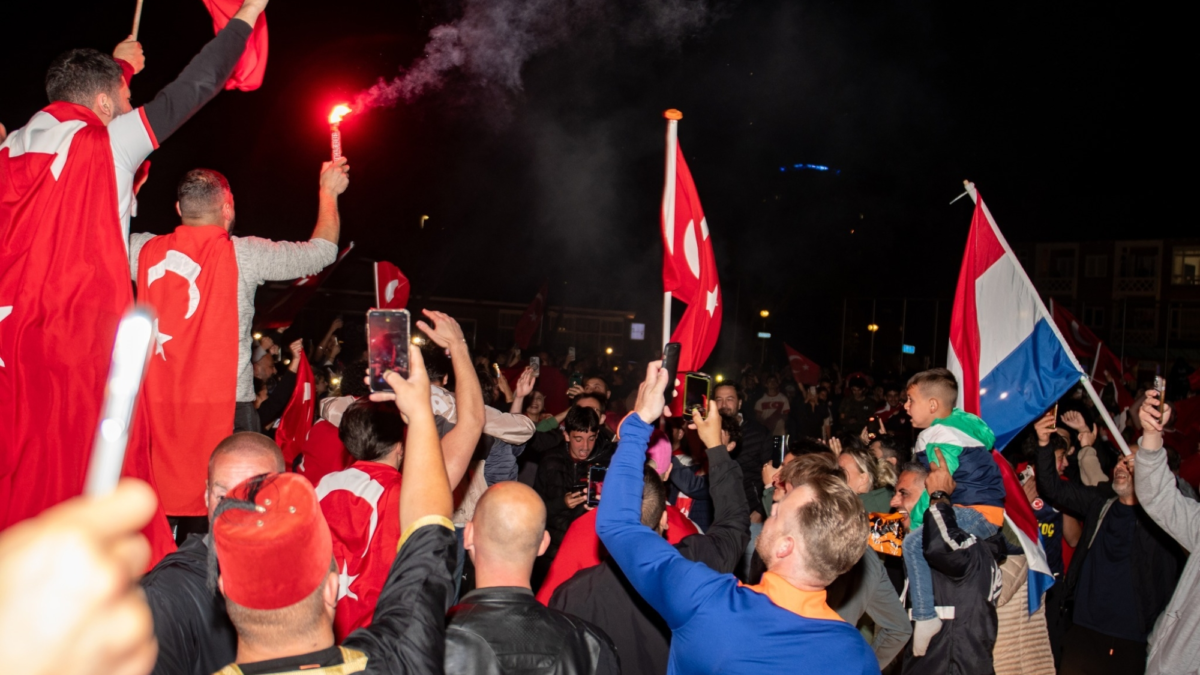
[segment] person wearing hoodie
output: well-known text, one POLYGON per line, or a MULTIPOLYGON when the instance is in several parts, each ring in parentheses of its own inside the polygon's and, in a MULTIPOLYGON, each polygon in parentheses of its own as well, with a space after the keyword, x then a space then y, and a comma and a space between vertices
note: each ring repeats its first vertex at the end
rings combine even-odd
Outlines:
POLYGON ((608 467, 613 448, 611 444, 597 441, 604 425, 600 415, 592 408, 575 405, 569 411, 563 423, 562 442, 546 452, 541 458, 533 487, 544 500, 547 510, 547 529, 551 538, 550 547, 541 558, 545 560, 535 572, 535 579, 539 586, 564 537, 572 522, 590 509, 586 504, 588 472, 592 466, 608 467))
MULTIPOLYGON (((914 428, 923 428, 915 447, 916 461, 927 466, 936 462, 935 450, 940 450, 955 484, 952 494, 946 495, 956 511, 955 527, 982 540, 991 537, 1003 526, 1005 493, 1002 476, 992 456, 995 436, 983 419, 954 407, 958 397, 958 381, 949 370, 938 368, 918 373, 909 380, 906 392, 905 410, 911 418, 914 428)), ((903 548, 903 557, 908 578, 913 622, 913 655, 919 657, 924 654, 932 639, 943 625, 936 608, 932 576, 922 545, 924 515, 938 495, 926 490, 908 512, 911 527, 903 548)))

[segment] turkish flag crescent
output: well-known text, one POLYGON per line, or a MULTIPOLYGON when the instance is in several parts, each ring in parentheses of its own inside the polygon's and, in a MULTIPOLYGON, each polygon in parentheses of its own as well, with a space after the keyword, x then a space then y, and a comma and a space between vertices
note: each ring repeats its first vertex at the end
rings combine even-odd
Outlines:
POLYGON ((784 345, 792 372, 794 378, 799 384, 806 385, 814 385, 818 384, 820 375, 820 368, 817 364, 800 353, 785 343, 784 345))
POLYGON ((514 345, 523 350, 528 348, 531 341, 537 332, 543 317, 548 290, 548 281, 545 281, 538 293, 519 319, 514 330, 514 345))
POLYGON ((410 286, 407 278, 396 265, 385 261, 374 262, 376 293, 376 308, 383 309, 405 309, 410 293, 410 286))
MULTIPOLYGON (((265 12, 261 12, 254 26, 245 50, 225 85, 226 90, 235 89, 250 91, 261 87, 265 75, 268 53, 268 32, 265 12)), ((213 19, 214 32, 218 32, 225 27, 242 6, 242 0, 202 0, 213 19)))
POLYGON ((207 514, 204 492, 208 460, 214 448, 232 432, 236 397, 238 362, 238 268, 232 241, 222 226, 179 226, 172 234, 151 238, 142 248, 137 262, 139 299, 155 309, 155 348, 147 368, 144 392, 151 435, 151 460, 163 507, 170 516, 202 516, 207 514), (204 368, 196 368, 195 355, 204 354, 204 368))
MULTIPOLYGON (((340 252, 335 262, 317 274, 294 280, 289 286, 277 295, 269 302, 256 299, 254 326, 257 329, 274 329, 285 328, 293 323, 298 313, 321 285, 341 263, 354 247, 354 243, 350 242, 347 247, 340 252)), ((258 299, 264 298, 260 293, 258 299)))
MULTIPOLYGON (((13 132, 0 147, 0 531, 82 492, 89 458, 90 441, 95 435, 119 318, 133 304, 126 247, 122 239, 115 168, 108 130, 92 111, 71 103, 55 102, 36 114, 25 128, 13 132)), ((153 483, 142 415, 135 413, 123 473, 153 483)), ((152 546, 152 564, 175 547, 162 508, 144 531, 152 546)))
POLYGON ((281 417, 276 433, 275 439, 282 452, 287 467, 291 467, 293 461, 302 448, 313 425, 315 401, 315 382, 311 368, 306 355, 301 351, 296 385, 291 398, 281 417))
MULTIPOLYGON (((676 145, 673 218, 668 220, 666 207, 663 214, 662 231, 664 250, 664 267, 663 272, 664 292, 670 292, 674 298, 687 303, 688 307, 669 340, 683 344, 678 369, 680 373, 695 371, 702 367, 714 348, 719 336, 722 317, 721 294, 711 237, 696 188, 681 149, 676 145)), ((672 191, 668 188, 668 200, 672 191)))

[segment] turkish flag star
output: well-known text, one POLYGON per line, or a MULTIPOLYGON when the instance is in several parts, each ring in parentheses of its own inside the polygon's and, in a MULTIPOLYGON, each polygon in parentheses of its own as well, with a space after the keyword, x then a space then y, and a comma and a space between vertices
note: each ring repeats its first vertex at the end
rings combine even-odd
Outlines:
POLYGON ((718 304, 718 290, 715 286, 712 290, 707 292, 706 297, 706 309, 710 317, 712 316, 718 304))

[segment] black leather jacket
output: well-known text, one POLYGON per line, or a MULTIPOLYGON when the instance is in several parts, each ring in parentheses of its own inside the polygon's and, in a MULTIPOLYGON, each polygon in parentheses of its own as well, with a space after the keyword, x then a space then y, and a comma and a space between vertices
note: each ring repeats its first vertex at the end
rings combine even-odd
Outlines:
POLYGON ((521 674, 538 675, 619 675, 619 661, 610 639, 598 628, 576 617, 542 606, 529 589, 514 587, 476 589, 464 596, 461 603, 447 613, 445 668, 446 674, 509 675, 521 674))

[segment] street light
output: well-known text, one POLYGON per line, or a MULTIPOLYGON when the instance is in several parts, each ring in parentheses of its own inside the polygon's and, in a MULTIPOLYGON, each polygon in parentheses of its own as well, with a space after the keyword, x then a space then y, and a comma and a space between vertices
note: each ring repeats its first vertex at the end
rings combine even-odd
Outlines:
POLYGON ((724 376, 721 374, 717 374, 715 377, 715 382, 720 383, 724 381, 724 376))
POLYGON ((605 351, 606 355, 612 355, 613 353, 613 348, 611 347, 607 347, 605 351))
POLYGON ((764 309, 759 312, 760 316, 765 319, 769 317, 770 313, 769 311, 764 309))
POLYGON ((879 328, 877 324, 873 323, 872 323, 867 326, 867 330, 872 333, 873 333, 877 332, 878 328, 879 328))
POLYGON ((261 332, 255 332, 253 335, 253 339, 257 341, 257 340, 261 340, 263 336, 261 332))

